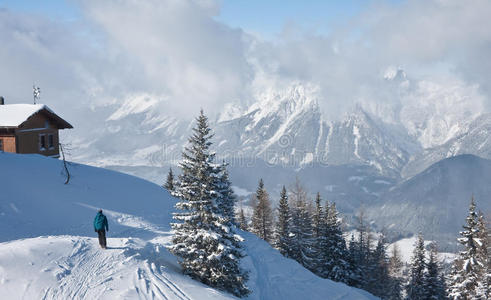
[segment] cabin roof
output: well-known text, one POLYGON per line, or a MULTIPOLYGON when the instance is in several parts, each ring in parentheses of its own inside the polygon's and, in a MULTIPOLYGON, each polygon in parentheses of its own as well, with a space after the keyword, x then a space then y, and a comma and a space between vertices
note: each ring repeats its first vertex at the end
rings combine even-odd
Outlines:
POLYGON ((54 113, 50 108, 43 104, 8 104, 6 105, 0 105, 0 127, 14 128, 19 127, 29 119, 29 118, 38 113, 43 113, 45 114, 56 123, 59 129, 72 128, 74 127, 54 113))

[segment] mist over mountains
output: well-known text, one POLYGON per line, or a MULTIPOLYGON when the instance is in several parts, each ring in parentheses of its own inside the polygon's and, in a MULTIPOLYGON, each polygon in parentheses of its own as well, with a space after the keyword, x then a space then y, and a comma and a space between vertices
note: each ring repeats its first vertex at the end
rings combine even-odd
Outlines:
MULTIPOLYGON (((486 164, 491 156, 489 138, 490 114, 480 114, 462 102, 467 91, 464 87, 440 85, 432 82, 420 81, 411 82, 400 68, 395 74, 385 74, 386 88, 400 97, 396 105, 383 107, 361 102, 349 112, 330 120, 320 104, 316 86, 309 84, 295 83, 282 90, 264 90, 247 106, 231 103, 223 107, 222 112, 215 117, 212 126, 215 133, 214 146, 219 160, 224 160, 230 164, 231 179, 239 194, 246 199, 255 188, 258 180, 262 176, 274 202, 283 184, 289 186, 298 176, 311 193, 320 192, 325 198, 336 202, 340 211, 350 217, 364 207, 377 228, 387 227, 396 233, 406 235, 422 230, 422 224, 426 224, 425 230, 444 240, 456 233, 463 220, 459 212, 464 211, 473 192, 484 210, 490 209, 484 205, 491 192, 476 185, 453 185, 452 180, 439 180, 443 173, 427 171, 441 168, 439 162, 445 166, 445 172, 454 178, 471 178, 475 172, 481 174, 479 178, 487 178, 490 170, 458 167, 468 163, 474 167, 486 164), (466 157, 459 165, 440 161, 461 154, 473 154, 484 159, 466 157), (456 189, 449 209, 444 214, 434 205, 445 205, 451 188, 456 189), (441 191, 430 195, 415 191, 411 182, 419 181, 418 188, 424 191, 441 191), (428 215, 422 211, 436 213, 428 215), (425 222, 416 221, 423 218, 425 222)), ((96 135, 76 137, 73 160, 126 172, 159 183, 163 182, 169 167, 175 167, 193 124, 188 118, 162 113, 162 103, 149 94, 131 97, 123 104, 106 107, 104 129, 96 135)))
MULTIPOLYGON (((258 91, 248 106, 232 102, 219 109, 220 113, 214 118, 215 146, 218 154, 223 157, 260 158, 271 164, 300 167, 312 163, 332 165, 352 164, 373 166, 383 175, 396 178, 414 174, 413 168, 418 172, 446 156, 440 156, 426 163, 418 163, 426 153, 433 152, 439 147, 452 148, 453 140, 468 135, 470 139, 479 132, 478 127, 486 123, 485 117, 478 118, 482 99, 475 100, 472 89, 452 83, 444 84, 420 80, 410 81, 400 68, 395 74, 385 74, 383 88, 396 100, 386 104, 362 100, 350 110, 333 118, 322 104, 322 97, 317 86, 307 83, 295 82, 281 88, 271 88, 258 91), (415 165, 407 167, 409 161, 415 165)), ((74 142, 84 149, 73 154, 75 158, 102 165, 132 165, 159 166, 172 164, 179 157, 192 123, 192 115, 198 113, 199 106, 185 115, 177 115, 165 111, 166 102, 151 94, 129 95, 125 101, 117 102, 100 109, 105 112, 98 117, 103 123, 103 129, 88 133, 79 132, 74 142)))

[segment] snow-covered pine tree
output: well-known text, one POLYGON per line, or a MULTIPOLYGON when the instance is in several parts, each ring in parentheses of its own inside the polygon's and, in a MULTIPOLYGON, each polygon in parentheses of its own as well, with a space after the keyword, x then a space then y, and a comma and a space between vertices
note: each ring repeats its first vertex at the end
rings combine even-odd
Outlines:
POLYGON ((409 277, 409 281, 406 287, 407 299, 412 300, 422 300, 426 299, 425 296, 424 284, 425 270, 426 263, 425 262, 425 252, 423 236, 419 232, 411 260, 410 270, 409 277))
POLYGON ((313 258, 312 233, 312 229, 311 216, 307 206, 307 195, 298 178, 295 183, 291 188, 290 192, 291 212, 292 220, 290 229, 291 233, 291 245, 290 247, 291 251, 289 257, 294 259, 308 269, 312 271, 315 267, 313 258))
POLYGON ((377 245, 375 249, 371 254, 369 260, 368 270, 370 275, 367 281, 367 290, 374 295, 379 297, 382 299, 389 299, 390 284, 389 269, 389 265, 388 258, 386 252, 386 247, 385 236, 382 234, 379 239, 377 245))
POLYGON ((351 236, 348 249, 348 253, 347 260, 349 265, 350 275, 348 285, 356 287, 361 287, 363 282, 362 276, 363 276, 362 270, 358 264, 359 248, 357 242, 353 233, 352 232, 351 236))
POLYGON ((343 236, 339 214, 336 208, 336 204, 334 202, 330 205, 326 201, 325 216, 323 227, 323 233, 324 239, 320 241, 323 247, 323 251, 322 256, 324 260, 323 268, 322 272, 323 276, 329 279, 340 282, 349 283, 350 281, 352 271, 348 259, 349 254, 346 246, 346 242, 343 236))
POLYGON ((264 183, 262 179, 260 179, 256 193, 254 196, 255 198, 255 204, 252 219, 252 232, 262 239, 268 242, 268 243, 272 243, 273 239, 273 214, 268 194, 264 187, 264 183))
POLYGON ((235 234, 227 224, 227 219, 213 212, 213 203, 217 193, 214 189, 215 172, 216 168, 213 163, 214 155, 210 150, 212 136, 207 117, 201 111, 192 135, 189 139, 189 144, 182 153, 183 159, 180 166, 182 172, 179 179, 178 195, 181 201, 177 203, 176 207, 180 212, 174 213, 174 217, 179 223, 170 224, 174 230, 173 243, 168 249, 176 255, 184 273, 210 286, 227 291, 239 297, 249 294, 246 284, 248 274, 239 268, 239 261, 243 254, 240 248, 241 237, 235 234))
POLYGON ((465 299, 461 295, 458 288, 460 284, 456 280, 462 281, 458 273, 463 267, 463 261, 458 257, 456 257, 452 263, 451 273, 450 274, 447 279, 447 293, 450 299, 456 300, 460 300, 465 299))
POLYGON ((172 168, 169 168, 169 170, 166 181, 163 186, 165 188, 172 194, 173 193, 175 188, 174 185, 174 177, 173 173, 172 168))
POLYGON ((229 175, 227 169, 227 165, 224 160, 220 167, 220 171, 218 177, 215 179, 217 180, 216 185, 217 192, 216 203, 216 212, 229 220, 230 223, 235 223, 234 215, 235 211, 235 205, 236 197, 233 191, 231 183, 229 179, 229 175))
POLYGON ((372 246, 371 242, 372 238, 371 230, 369 225, 366 221, 363 207, 357 217, 358 244, 359 252, 359 256, 360 266, 364 266, 368 265, 368 259, 369 259, 372 246))
POLYGON ((425 299, 430 300, 447 300, 446 290, 446 286, 441 273, 441 269, 438 262, 437 253, 438 255, 436 243, 431 243, 430 248, 429 258, 426 265, 427 271, 424 278, 424 287, 425 299))
POLYGON ((475 210, 476 206, 472 196, 468 215, 466 219, 466 225, 463 226, 464 231, 460 232, 461 238, 458 238, 459 243, 464 246, 464 250, 460 252, 458 257, 454 263, 449 286, 449 296, 453 299, 486 299, 484 286, 487 285, 486 267, 486 263, 479 253, 479 247, 483 244, 480 238, 478 222, 479 218, 475 210))
POLYGON ((327 247, 326 243, 325 226, 325 214, 321 202, 321 197, 319 192, 317 192, 315 200, 315 205, 314 210, 312 216, 312 264, 312 272, 319 276, 323 276, 325 267, 324 267, 326 259, 325 258, 325 250, 327 247))
POLYGON ((246 219, 243 207, 241 206, 238 213, 237 220, 237 226, 242 230, 246 231, 248 230, 248 226, 247 219, 246 219))
POLYGON ((484 262, 484 274, 479 286, 477 294, 480 295, 485 295, 486 299, 491 299, 491 234, 487 227, 487 223, 483 213, 479 211, 478 224, 477 226, 479 231, 478 236, 481 243, 478 248, 478 255, 480 258, 480 260, 484 262))
POLYGON ((323 226, 324 220, 324 214, 321 202, 321 197, 319 191, 316 195, 314 212, 312 218, 312 222, 313 236, 315 239, 319 239, 324 236, 322 231, 324 226, 324 224, 323 226))
POLYGON ((278 209, 278 219, 276 224, 275 233, 275 247, 279 250, 281 254, 287 257, 290 251, 290 243, 291 245, 290 236, 290 224, 291 220, 290 209, 288 203, 288 197, 287 192, 285 186, 283 186, 280 196, 279 204, 278 209))
POLYGON ((402 270, 404 265, 402 261, 400 251, 397 244, 393 244, 389 261, 389 269, 390 283, 388 295, 389 295, 388 299, 393 300, 403 300, 402 294, 403 274, 402 270))
POLYGON ((352 267, 359 272, 359 276, 354 276, 359 278, 359 282, 355 286, 366 290, 368 276, 370 276, 369 271, 369 260, 372 249, 372 236, 370 227, 365 220, 365 215, 363 207, 356 217, 357 224, 356 228, 358 235, 358 239, 354 243, 352 249, 350 244, 350 248, 352 263, 352 267))

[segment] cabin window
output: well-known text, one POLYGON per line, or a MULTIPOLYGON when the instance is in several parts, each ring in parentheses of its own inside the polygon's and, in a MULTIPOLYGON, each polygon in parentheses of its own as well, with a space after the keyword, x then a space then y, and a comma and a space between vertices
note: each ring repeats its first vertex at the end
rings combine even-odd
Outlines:
POLYGON ((4 151, 3 140, 4 139, 0 139, 0 151, 4 151))
POLYGON ((46 150, 46 135, 44 134, 40 134, 39 137, 39 149, 42 151, 46 150))
POLYGON ((48 137, 48 148, 50 149, 54 149, 54 136, 53 134, 49 134, 48 137))

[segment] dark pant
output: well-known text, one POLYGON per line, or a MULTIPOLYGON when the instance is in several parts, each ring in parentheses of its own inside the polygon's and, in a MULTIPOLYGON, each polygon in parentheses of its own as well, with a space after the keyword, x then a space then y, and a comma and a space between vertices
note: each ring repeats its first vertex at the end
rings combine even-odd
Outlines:
POLYGON ((105 231, 103 228, 102 230, 98 230, 98 235, 99 243, 102 248, 106 248, 106 238, 105 231))

